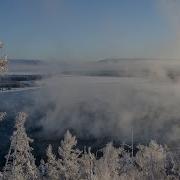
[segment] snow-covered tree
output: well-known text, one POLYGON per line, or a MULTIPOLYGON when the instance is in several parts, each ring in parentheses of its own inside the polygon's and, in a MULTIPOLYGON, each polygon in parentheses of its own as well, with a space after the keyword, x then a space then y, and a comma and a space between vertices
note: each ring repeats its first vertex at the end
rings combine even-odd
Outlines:
POLYGON ((49 145, 46 153, 47 157, 47 161, 46 165, 47 171, 47 178, 51 180, 59 180, 60 178, 60 172, 59 165, 56 159, 56 157, 53 153, 52 151, 52 147, 53 146, 49 145))
POLYGON ((95 169, 96 179, 113 180, 114 180, 118 179, 119 169, 119 155, 121 154, 121 150, 117 148, 117 149, 113 147, 112 143, 110 143, 106 145, 106 146, 103 150, 103 157, 96 161, 95 169))
POLYGON ((77 149, 76 148, 77 141, 75 136, 72 136, 70 132, 68 131, 67 131, 64 137, 64 140, 61 141, 61 145, 59 148, 59 155, 60 157, 59 162, 59 166, 61 170, 61 174, 63 179, 70 180, 76 180, 80 178, 80 170, 79 157, 81 153, 81 151, 77 149))
POLYGON ((4 51, 3 47, 4 49, 4 44, 1 40, 0 42, 0 51, 1 49, 0 58, 0 75, 7 71, 8 67, 6 66, 8 65, 7 56, 3 54, 5 53, 2 51, 4 51))
POLYGON ((94 166, 96 161, 96 159, 93 153, 91 153, 91 149, 89 147, 87 152, 85 148, 84 151, 80 160, 80 167, 81 175, 81 179, 92 180, 96 179, 95 178, 94 166))
POLYGON ((11 143, 9 151, 7 156, 6 157, 6 163, 4 169, 3 175, 3 179, 12 180, 33 180, 37 179, 38 175, 37 169, 35 164, 35 160, 31 152, 33 150, 32 149, 29 144, 33 141, 27 136, 24 125, 27 116, 25 113, 21 112, 17 115, 15 126, 15 130, 11 138, 11 143))
POLYGON ((44 160, 42 159, 41 159, 39 167, 39 173, 40 179, 45 180, 47 175, 47 166, 44 160))
POLYGON ((165 179, 166 175, 166 161, 167 153, 164 147, 160 145, 158 145, 155 141, 151 141, 149 144, 149 146, 140 145, 138 146, 139 150, 136 155, 136 161, 137 163, 140 167, 142 171, 144 178, 155 180, 158 179, 165 179))
POLYGON ((0 122, 3 121, 6 115, 6 112, 0 112, 0 122))
POLYGON ((138 170, 135 164, 134 157, 130 156, 133 154, 131 152, 131 154, 127 152, 123 149, 121 149, 121 156, 119 162, 119 173, 120 179, 127 180, 132 179, 137 180, 135 179, 139 179, 140 175, 138 170))

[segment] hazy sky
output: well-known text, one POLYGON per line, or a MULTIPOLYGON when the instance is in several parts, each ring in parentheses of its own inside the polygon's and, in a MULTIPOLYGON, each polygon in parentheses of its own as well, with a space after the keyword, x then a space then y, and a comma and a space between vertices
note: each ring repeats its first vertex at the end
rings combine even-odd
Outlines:
POLYGON ((160 56, 165 44, 170 43, 175 38, 172 30, 166 18, 161 11, 158 0, 0 0, 0 39, 4 41, 7 45, 6 49, 10 58, 27 58, 64 60, 69 59, 92 60, 113 57, 155 57, 160 56))

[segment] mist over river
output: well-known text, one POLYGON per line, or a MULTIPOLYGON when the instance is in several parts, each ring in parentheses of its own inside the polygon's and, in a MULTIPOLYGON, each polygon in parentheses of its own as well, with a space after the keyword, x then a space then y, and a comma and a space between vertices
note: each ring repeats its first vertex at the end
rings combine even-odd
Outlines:
POLYGON ((4 121, 0 124, 0 138, 2 151, 1 160, 6 153, 9 143, 9 138, 12 134, 14 123, 14 119, 18 111, 24 111, 29 115, 26 124, 27 134, 35 140, 33 145, 37 154, 45 153, 45 147, 50 143, 57 145, 67 129, 68 129, 80 139, 80 143, 89 146, 95 144, 99 145, 111 141, 131 143, 131 133, 133 129, 135 143, 146 143, 153 139, 162 144, 166 143, 171 146, 177 145, 180 141, 180 84, 178 70, 179 63, 172 72, 172 67, 162 64, 160 64, 158 69, 153 68, 153 63, 149 66, 141 64, 138 69, 139 60, 137 65, 130 66, 126 69, 126 65, 123 60, 123 63, 113 64, 107 65, 106 62, 94 64, 98 66, 87 65, 82 65, 73 69, 66 69, 66 74, 60 73, 52 75, 48 78, 36 82, 38 86, 32 89, 28 88, 12 91, 0 92, 1 103, 0 110, 7 112, 7 116, 4 121), (109 70, 114 75, 102 75, 109 70), (96 73, 101 71, 100 75, 96 73))

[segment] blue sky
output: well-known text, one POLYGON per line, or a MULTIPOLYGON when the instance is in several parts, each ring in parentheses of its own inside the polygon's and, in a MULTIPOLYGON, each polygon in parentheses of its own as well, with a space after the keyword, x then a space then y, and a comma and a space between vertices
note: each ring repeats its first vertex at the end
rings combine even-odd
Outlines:
POLYGON ((157 57, 162 49, 163 45, 171 41, 174 37, 171 29, 167 20, 161 11, 157 2, 157 0, 0 0, 0 39, 6 43, 6 50, 11 58, 42 59, 67 60, 97 60, 111 57, 116 58, 130 57, 128 58, 147 57, 157 57))

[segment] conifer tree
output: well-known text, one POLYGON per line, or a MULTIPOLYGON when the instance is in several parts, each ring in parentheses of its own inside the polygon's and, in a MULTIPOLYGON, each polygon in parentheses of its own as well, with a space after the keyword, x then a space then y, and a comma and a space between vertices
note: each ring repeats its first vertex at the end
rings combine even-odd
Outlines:
POLYGON ((41 159, 39 167, 39 173, 40 179, 44 180, 45 178, 46 180, 45 176, 46 178, 47 172, 47 166, 44 160, 42 159, 41 159))
POLYGON ((60 172, 59 165, 56 159, 56 157, 53 153, 52 151, 52 147, 53 146, 49 145, 46 153, 47 157, 47 161, 46 165, 47 171, 47 175, 48 179, 53 180, 59 180, 60 178, 60 172))
POLYGON ((77 149, 75 149, 77 142, 76 137, 71 135, 72 134, 68 131, 67 131, 64 137, 64 140, 61 141, 61 145, 59 148, 59 154, 60 158, 59 161, 59 165, 61 168, 62 175, 63 179, 68 180, 75 180, 79 179, 80 175, 80 168, 79 161, 79 157, 81 153, 82 152, 77 149))
POLYGON ((16 118, 15 129, 15 130, 11 138, 11 143, 9 151, 7 156, 6 157, 6 162, 3 174, 3 179, 12 180, 33 180, 37 179, 38 175, 37 169, 35 165, 35 160, 31 152, 33 150, 32 149, 29 144, 33 141, 27 136, 24 125, 24 124, 27 117, 26 113, 20 112, 16 118))

